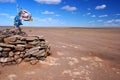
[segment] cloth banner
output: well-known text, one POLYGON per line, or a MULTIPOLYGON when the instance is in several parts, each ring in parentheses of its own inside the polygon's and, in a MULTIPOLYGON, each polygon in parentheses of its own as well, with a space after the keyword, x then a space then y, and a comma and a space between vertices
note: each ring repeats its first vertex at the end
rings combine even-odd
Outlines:
POLYGON ((18 15, 22 22, 23 21, 33 21, 31 13, 30 13, 26 10, 21 8, 19 13, 18 14, 18 15))

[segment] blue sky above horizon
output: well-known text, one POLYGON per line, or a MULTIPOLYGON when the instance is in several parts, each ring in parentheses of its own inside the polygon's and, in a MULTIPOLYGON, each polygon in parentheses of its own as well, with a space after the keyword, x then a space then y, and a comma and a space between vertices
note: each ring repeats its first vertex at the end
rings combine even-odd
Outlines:
POLYGON ((57 26, 61 26, 82 27, 91 27, 96 26, 100 27, 109 26, 116 26, 120 27, 120 0, 0 0, 0 26, 13 26, 13 22, 14 18, 15 17, 17 13, 16 6, 18 3, 19 7, 21 7, 27 10, 32 14, 34 21, 32 22, 23 22, 23 26, 57 26))

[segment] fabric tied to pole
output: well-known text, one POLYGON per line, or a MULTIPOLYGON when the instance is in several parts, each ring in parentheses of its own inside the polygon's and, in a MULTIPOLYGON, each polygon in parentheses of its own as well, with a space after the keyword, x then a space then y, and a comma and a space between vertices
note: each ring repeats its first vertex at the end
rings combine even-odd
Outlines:
POLYGON ((19 27, 19 25, 23 25, 19 17, 17 15, 14 19, 14 25, 17 27, 19 27))
POLYGON ((19 17, 21 20, 22 21, 33 21, 31 13, 30 13, 26 10, 21 8, 19 14, 18 12, 19 17))

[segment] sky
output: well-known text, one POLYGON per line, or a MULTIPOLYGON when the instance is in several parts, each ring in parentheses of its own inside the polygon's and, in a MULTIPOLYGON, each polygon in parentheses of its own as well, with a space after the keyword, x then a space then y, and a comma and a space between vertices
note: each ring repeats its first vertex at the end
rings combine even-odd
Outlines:
POLYGON ((13 26, 14 18, 17 14, 17 12, 16 5, 17 5, 22 8, 30 12, 31 13, 33 18, 33 22, 23 22, 23 26, 30 26, 51 27, 51 26, 54 27, 75 27, 103 27, 105 26, 120 27, 120 0, 0 0, 0 26, 13 26))

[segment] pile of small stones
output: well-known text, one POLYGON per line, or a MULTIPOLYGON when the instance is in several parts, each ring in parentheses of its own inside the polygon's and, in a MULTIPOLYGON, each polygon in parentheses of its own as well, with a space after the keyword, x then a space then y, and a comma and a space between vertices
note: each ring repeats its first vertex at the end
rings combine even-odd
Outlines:
POLYGON ((25 32, 21 32, 21 33, 16 30, 10 29, 5 29, 1 31, 0 32, 0 64, 3 65, 14 64, 18 64, 22 62, 22 61, 29 62, 31 63, 29 64, 35 64, 40 60, 45 60, 45 58, 51 54, 50 51, 50 46, 48 46, 48 45, 43 37, 35 36, 28 36, 25 32))

